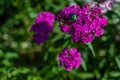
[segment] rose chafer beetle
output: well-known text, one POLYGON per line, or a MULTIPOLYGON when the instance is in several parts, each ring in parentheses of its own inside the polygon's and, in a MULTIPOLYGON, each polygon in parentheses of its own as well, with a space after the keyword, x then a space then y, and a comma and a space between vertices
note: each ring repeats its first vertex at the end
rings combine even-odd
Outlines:
POLYGON ((75 22, 77 18, 77 15, 73 13, 70 15, 70 20, 71 22, 75 22))

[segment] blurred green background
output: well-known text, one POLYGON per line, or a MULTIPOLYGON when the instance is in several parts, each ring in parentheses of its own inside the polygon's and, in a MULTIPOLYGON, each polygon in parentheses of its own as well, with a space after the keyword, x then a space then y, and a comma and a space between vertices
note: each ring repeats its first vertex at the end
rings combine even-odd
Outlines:
MULTIPOLYGON (((71 4, 72 3, 68 0, 0 0, 0 80, 120 80, 120 3, 116 3, 113 8, 112 11, 109 11, 105 14, 108 19, 108 24, 105 28, 105 34, 98 38, 94 38, 96 39, 92 42, 96 55, 96 57, 94 58, 88 46, 80 43, 76 44, 71 44, 71 40, 70 36, 60 31, 58 22, 56 21, 54 24, 54 32, 49 35, 49 39, 45 42, 39 45, 36 45, 33 40, 32 33, 29 32, 30 27, 32 24, 37 13, 44 11, 49 11, 55 14, 56 15, 58 11, 62 9, 66 6, 71 4), (76 48, 82 53, 82 57, 83 61, 80 67, 69 72, 64 70, 64 68, 59 66, 58 64, 57 57, 59 53, 64 47, 68 47, 71 46, 76 48)), ((82 0, 76 0, 75 2, 79 4, 79 5, 83 5, 83 4, 82 0)))

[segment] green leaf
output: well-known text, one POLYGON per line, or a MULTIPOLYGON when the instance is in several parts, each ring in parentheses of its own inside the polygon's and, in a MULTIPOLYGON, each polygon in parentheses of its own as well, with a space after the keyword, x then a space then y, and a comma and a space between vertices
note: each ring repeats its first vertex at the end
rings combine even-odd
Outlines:
POLYGON ((6 59, 2 61, 2 64, 6 66, 11 66, 13 64, 7 59, 6 59))
POLYGON ((106 59, 104 58, 99 62, 98 67, 100 69, 102 69, 106 62, 106 59))
POLYGON ((104 75, 101 80, 108 80, 108 76, 107 72, 108 74, 107 70, 104 74, 104 75))
POLYGON ((0 50, 0 57, 2 57, 4 53, 2 52, 4 51, 0 50))
POLYGON ((46 61, 48 57, 48 54, 50 53, 46 52, 45 56, 44 54, 44 59, 42 60, 46 61))
POLYGON ((116 62, 119 69, 120 69, 120 60, 116 55, 115 60, 116 62))
POLYGON ((5 54, 5 58, 8 59, 18 58, 19 57, 18 53, 12 52, 6 52, 5 54))
POLYGON ((5 67, 1 67, 0 69, 0 73, 4 73, 5 71, 5 67))
POLYGON ((100 70, 95 69, 94 72, 95 75, 97 79, 100 79, 101 75, 99 71, 100 70))
POLYGON ((115 49, 115 45, 113 43, 110 45, 109 54, 110 52, 110 56, 114 56, 115 49))
POLYGON ((29 73, 31 70, 28 68, 22 67, 18 69, 19 72, 25 74, 29 73))
POLYGON ((111 71, 110 73, 109 71, 109 76, 112 77, 120 77, 120 71, 111 71))
POLYGON ((82 73, 77 73, 77 77, 84 79, 93 78, 94 76, 94 74, 93 73, 89 73, 81 72, 82 73))
POLYGON ((91 43, 87 43, 88 47, 91 51, 94 57, 96 56, 95 53, 94 49, 91 43))
POLYGON ((84 60, 82 58, 81 67, 85 70, 83 71, 87 71, 87 66, 84 60))
POLYGON ((30 74, 27 78, 27 80, 44 80, 39 77, 31 75, 30 74))
POLYGON ((55 36, 52 40, 53 43, 63 38, 64 36, 64 34, 59 34, 55 36))

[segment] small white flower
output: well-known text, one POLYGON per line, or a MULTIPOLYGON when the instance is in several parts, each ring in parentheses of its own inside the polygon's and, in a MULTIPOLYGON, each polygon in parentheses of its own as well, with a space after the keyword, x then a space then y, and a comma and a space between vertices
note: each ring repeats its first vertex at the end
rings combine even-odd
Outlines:
POLYGON ((102 12, 103 13, 107 12, 107 10, 112 10, 112 9, 114 2, 111 0, 107 0, 99 4, 100 8, 101 6, 102 12))

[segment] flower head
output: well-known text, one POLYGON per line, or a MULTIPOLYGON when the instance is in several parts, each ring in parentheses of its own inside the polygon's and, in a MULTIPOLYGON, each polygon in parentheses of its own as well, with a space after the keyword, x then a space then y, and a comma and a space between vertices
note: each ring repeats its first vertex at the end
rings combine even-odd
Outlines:
POLYGON ((96 6, 91 6, 87 4, 85 5, 81 8, 77 5, 74 5, 66 7, 58 13, 57 18, 60 24, 61 31, 65 32, 66 33, 70 34, 74 42, 79 42, 86 43, 91 42, 93 41, 93 37, 95 36, 98 37, 102 35, 103 35, 104 31, 104 29, 103 29, 107 24, 107 20, 105 16, 103 16, 103 15, 100 8, 95 5, 96 6))
POLYGON ((53 24, 55 17, 52 13, 48 12, 40 12, 42 13, 38 13, 36 18, 35 19, 34 23, 30 29, 30 31, 31 31, 35 32, 34 36, 33 34, 34 40, 37 44, 39 44, 47 40, 48 39, 48 35, 51 31, 52 33, 53 28, 53 24))
POLYGON ((120 0, 116 0, 114 1, 120 3, 120 0))
POLYGON ((81 61, 82 61, 80 57, 81 57, 81 53, 77 51, 77 49, 76 48, 72 48, 68 49, 69 48, 64 48, 63 51, 61 51, 58 57, 58 60, 61 62, 59 63, 61 67, 62 66, 66 69, 64 70, 70 71, 74 68, 78 68, 80 65, 81 61))
POLYGON ((101 8, 102 13, 108 12, 106 11, 108 10, 112 10, 113 4, 114 6, 114 1, 112 0, 106 0, 102 2, 101 1, 99 5, 101 8))

